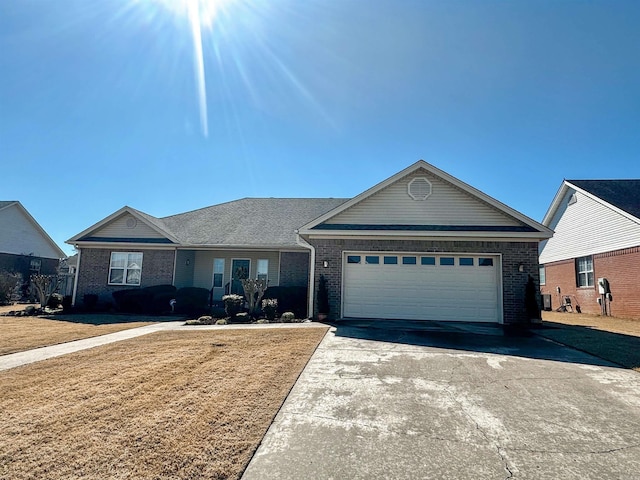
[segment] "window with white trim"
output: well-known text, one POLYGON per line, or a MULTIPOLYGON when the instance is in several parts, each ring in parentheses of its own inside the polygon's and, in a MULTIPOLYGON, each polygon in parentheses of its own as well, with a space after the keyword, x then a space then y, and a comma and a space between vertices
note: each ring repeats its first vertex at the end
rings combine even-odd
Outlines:
POLYGON ((41 268, 41 263, 42 263, 41 259, 31 259, 30 262, 30 274, 40 274, 41 268))
POLYGON ((258 259, 257 262, 257 272, 256 277, 258 280, 262 280, 267 281, 268 279, 268 263, 269 263, 268 259, 258 259))
POLYGON ((592 256, 584 256, 576 259, 576 265, 577 287, 594 287, 594 278, 593 261, 592 256))
POLYGON ((140 285, 141 281, 141 277, 143 254, 140 252, 112 252, 110 261, 109 278, 108 284, 113 285, 140 285))
POLYGON ((224 258, 214 258, 213 265, 213 288, 219 288, 223 287, 225 260, 224 258))
POLYGON ((539 279, 540 285, 545 285, 546 283, 546 272, 545 267, 544 265, 540 265, 539 268, 539 279))

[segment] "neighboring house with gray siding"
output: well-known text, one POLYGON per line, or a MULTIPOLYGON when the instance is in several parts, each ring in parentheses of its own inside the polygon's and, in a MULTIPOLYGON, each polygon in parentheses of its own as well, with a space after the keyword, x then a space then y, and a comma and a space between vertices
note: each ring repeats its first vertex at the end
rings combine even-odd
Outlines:
POLYGON ((215 299, 236 288, 238 272, 268 280, 270 285, 309 286, 309 316, 317 313, 314 297, 321 274, 328 280, 331 317, 460 320, 511 324, 525 322, 524 293, 529 274, 538 282, 538 242, 551 236, 553 231, 422 160, 352 199, 309 198, 305 199, 247 198, 160 219, 126 206, 68 241, 80 250, 76 299, 89 292, 107 300, 115 289, 171 283, 177 287, 195 286, 210 289, 215 299))
POLYGON ((31 274, 56 274, 60 259, 67 257, 64 253, 24 207, 19 201, 0 201, 0 271, 4 271, 21 274, 25 283, 29 278, 31 274))

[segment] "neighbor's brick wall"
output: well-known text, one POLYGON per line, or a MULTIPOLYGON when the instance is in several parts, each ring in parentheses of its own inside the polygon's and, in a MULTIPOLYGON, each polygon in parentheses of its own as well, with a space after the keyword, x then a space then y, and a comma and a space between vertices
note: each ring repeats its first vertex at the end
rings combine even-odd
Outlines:
MULTIPOLYGON (((334 318, 340 314, 341 307, 342 251, 370 251, 429 252, 502 254, 503 312, 504 324, 528 323, 524 300, 526 283, 530 274, 538 286, 538 242, 495 242, 449 241, 359 240, 328 240, 313 239, 308 241, 316 248, 315 283, 317 287, 321 273, 325 276, 328 285, 331 314, 334 318), (524 265, 524 272, 518 272, 519 263, 524 265), (329 262, 329 268, 322 267, 325 260, 329 262)), ((317 314, 317 305, 314 305, 314 313, 317 314)))
POLYGON ((282 252, 280 259, 280 272, 279 285, 287 287, 290 286, 299 286, 308 287, 309 265, 310 260, 309 252, 282 252))
POLYGON ((546 280, 545 285, 541 286, 541 293, 552 295, 552 310, 557 309, 561 304, 561 297, 567 295, 572 296, 572 303, 578 303, 582 312, 593 314, 601 314, 601 308, 597 301, 600 296, 597 285, 597 279, 603 277, 609 279, 613 301, 611 305, 611 313, 615 316, 631 318, 640 318, 640 246, 593 255, 594 271, 594 286, 578 288, 576 282, 575 259, 566 260, 545 264, 546 280), (557 294, 557 286, 561 291, 561 296, 557 294))
POLYGON ((100 303, 113 302, 112 292, 125 289, 167 284, 172 284, 175 253, 171 250, 118 249, 104 249, 82 248, 80 256, 80 264, 78 272, 78 283, 76 297, 76 304, 81 306, 84 294, 98 294, 100 303), (110 260, 110 254, 117 251, 128 252, 143 252, 143 260, 140 287, 121 285, 108 285, 108 280, 110 260))

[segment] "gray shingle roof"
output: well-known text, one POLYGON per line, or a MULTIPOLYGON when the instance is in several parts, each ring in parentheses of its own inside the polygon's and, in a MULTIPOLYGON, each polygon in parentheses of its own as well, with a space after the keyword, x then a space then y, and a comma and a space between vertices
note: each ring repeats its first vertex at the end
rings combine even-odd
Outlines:
POLYGON ((640 219, 640 180, 636 179, 624 179, 622 180, 566 180, 570 183, 598 197, 608 203, 640 219))
POLYGON ((16 203, 16 201, 0 201, 0 209, 1 209, 12 204, 16 203))
POLYGON ((252 246, 271 246, 276 247, 297 246, 296 241, 295 230, 350 199, 324 198, 245 198, 155 220, 157 226, 174 235, 182 244, 191 245, 252 246))

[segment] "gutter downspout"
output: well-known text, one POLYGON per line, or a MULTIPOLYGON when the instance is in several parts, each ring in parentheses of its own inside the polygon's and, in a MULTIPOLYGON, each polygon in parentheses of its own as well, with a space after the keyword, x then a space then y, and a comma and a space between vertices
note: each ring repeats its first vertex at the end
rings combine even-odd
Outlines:
POLYGON ((301 246, 310 250, 310 264, 309 275, 308 292, 309 290, 308 299, 308 318, 312 318, 314 309, 313 308, 315 299, 314 298, 315 274, 315 264, 316 252, 314 247, 301 237, 298 230, 295 230, 296 236, 296 243, 301 246))
POLYGON ((76 302, 76 297, 78 281, 80 269, 81 259, 81 248, 77 248, 78 254, 77 263, 75 273, 74 283, 72 297, 72 306, 75 306, 76 302))

